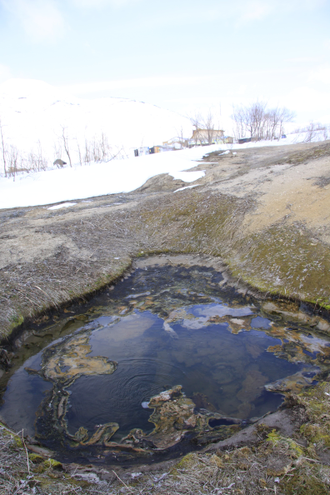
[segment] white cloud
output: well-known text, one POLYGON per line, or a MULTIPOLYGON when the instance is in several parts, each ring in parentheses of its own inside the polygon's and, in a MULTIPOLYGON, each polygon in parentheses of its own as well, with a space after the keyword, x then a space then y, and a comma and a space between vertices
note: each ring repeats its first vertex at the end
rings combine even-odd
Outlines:
POLYGON ((244 24, 253 21, 259 21, 275 13, 287 14, 295 11, 310 10, 314 10, 320 8, 326 4, 328 0, 233 0, 231 4, 231 8, 229 7, 238 19, 238 25, 244 24))
POLYGON ((239 6, 240 14, 239 23, 243 23, 262 19, 266 17, 270 14, 273 9, 272 1, 256 0, 251 0, 253 1, 245 2, 239 6))
POLYGON ((120 8, 132 3, 135 3, 142 0, 71 0, 74 5, 79 8, 97 8, 105 6, 111 6, 115 8, 120 8))
POLYGON ((325 64, 320 66, 313 70, 313 71, 310 75, 309 80, 313 81, 317 81, 321 82, 325 84, 330 84, 330 66, 329 64, 325 64))
POLYGON ((329 113, 330 109, 330 92, 322 92, 306 86, 296 88, 292 91, 283 99, 286 106, 291 109, 297 112, 297 116, 299 112, 304 113, 310 113, 310 120, 316 119, 315 115, 322 115, 322 113, 329 113))
POLYGON ((1 83, 7 80, 12 78, 13 76, 9 67, 5 65, 1 64, 0 65, 0 83, 1 83))
POLYGON ((211 78, 211 76, 167 76, 163 77, 154 77, 129 79, 110 81, 105 81, 86 83, 64 86, 61 88, 72 94, 77 95, 87 94, 131 88, 154 88, 170 86, 184 86, 198 84, 211 78))
POLYGON ((63 34, 64 30, 64 19, 54 0, 1 0, 2 4, 22 26, 24 30, 33 41, 43 41, 47 39, 55 40, 63 34))

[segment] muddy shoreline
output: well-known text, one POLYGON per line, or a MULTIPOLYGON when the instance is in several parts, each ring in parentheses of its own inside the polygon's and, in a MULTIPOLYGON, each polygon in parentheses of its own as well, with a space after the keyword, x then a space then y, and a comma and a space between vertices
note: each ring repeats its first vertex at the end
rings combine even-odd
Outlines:
POLYGON ((47 206, 1 210, 0 295, 0 337, 5 338, 24 321, 90 293, 116 280, 131 267, 133 259, 146 255, 161 253, 210 255, 221 259, 233 277, 263 292, 301 300, 326 309, 330 308, 330 283, 327 274, 330 269, 330 221, 328 212, 330 208, 329 164, 330 143, 319 143, 244 150, 226 155, 212 154, 194 168, 205 170, 205 177, 193 183, 194 188, 174 193, 183 183, 165 174, 151 179, 140 189, 131 193, 79 200, 75 206, 51 211, 47 206))
MULTIPOLYGON (((300 302, 308 308, 318 310, 325 321, 322 332, 329 335, 330 285, 330 142, 241 150, 227 155, 211 154, 194 168, 205 171, 205 176, 194 183, 195 188, 174 192, 185 184, 166 175, 153 178, 138 190, 129 193, 79 200, 75 206, 52 211, 45 207, 18 208, 0 211, 2 249, 0 253, 0 336, 3 344, 12 342, 23 335, 30 323, 43 324, 52 313, 66 309, 74 300, 78 304, 105 287, 115 283, 136 268, 152 263, 208 264, 226 274, 228 283, 243 291, 277 300, 285 299, 300 302)), ((265 427, 256 426, 251 434, 253 438, 212 446, 213 460, 218 470, 224 469, 222 451, 234 462, 237 451, 248 445, 250 460, 269 449, 267 435, 276 428, 279 443, 272 444, 272 455, 282 457, 284 449, 291 460, 296 447, 284 447, 282 436, 295 439, 298 445, 309 450, 304 455, 325 466, 330 465, 327 443, 319 444, 311 433, 301 433, 301 427, 316 420, 311 411, 308 395, 300 399, 293 397, 291 407, 285 411, 294 426, 290 429, 281 429, 281 421, 270 419, 265 427), (252 453, 253 445, 260 446, 252 453)), ((124 488, 132 479, 125 470, 117 469, 115 474, 103 473, 92 470, 101 482, 107 480, 128 493, 140 493, 134 487, 124 488)), ((187 474, 192 467, 199 472, 199 462, 206 464, 204 454, 187 460, 187 474)), ((176 469, 172 462, 156 468, 158 476, 176 469)), ((141 487, 155 467, 141 469, 141 487)), ((167 493, 168 488, 158 483, 158 493, 167 493)), ((260 493, 251 486, 250 491, 233 493, 260 493)), ((267 487, 270 474, 263 474, 267 487)), ((71 473, 77 468, 68 466, 65 470, 71 473)), ((94 488, 88 486, 85 493, 93 493, 94 488)), ((314 394, 322 402, 319 389, 314 394)), ((88 479, 86 468, 81 479, 88 479)), ((317 419, 321 429, 323 420, 317 419)), ((31 445, 31 451, 40 447, 31 445)))

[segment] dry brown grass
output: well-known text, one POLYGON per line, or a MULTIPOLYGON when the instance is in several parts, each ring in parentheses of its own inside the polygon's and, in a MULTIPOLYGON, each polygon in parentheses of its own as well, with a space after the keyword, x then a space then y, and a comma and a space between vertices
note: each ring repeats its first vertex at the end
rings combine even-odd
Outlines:
MULTIPOLYGON (((246 194, 244 198, 221 193, 205 180, 205 187, 175 193, 146 191, 121 197, 112 196, 99 199, 90 205, 81 202, 74 210, 50 212, 41 208, 1 211, 1 237, 6 257, 0 272, 0 331, 3 338, 27 318, 41 314, 52 307, 56 309, 76 297, 88 294, 115 280, 128 269, 133 258, 142 254, 169 252, 180 253, 202 253, 223 258, 238 280, 242 279, 263 290, 303 298, 329 306, 329 245, 323 242, 316 232, 307 230, 303 224, 287 225, 285 219, 254 236, 243 232, 244 217, 255 209, 256 199, 246 194), (42 239, 51 243, 43 252, 42 239), (41 241, 33 247, 36 234, 41 241), (117 200, 123 204, 119 207, 113 206, 117 200), (302 267, 308 269, 301 278, 302 267)), ((274 493, 278 495, 322 495, 330 492, 329 430, 330 426, 329 384, 325 382, 296 399, 306 409, 309 419, 293 440, 270 431, 261 431, 258 444, 230 451, 216 451, 212 453, 193 453, 180 460, 174 467, 160 466, 152 469, 137 466, 132 470, 116 469, 101 469, 61 466, 27 453, 21 433, 15 434, 0 426, 0 493, 6 495, 136 494, 249 494, 274 493)), ((329 154, 329 144, 306 146, 306 151, 290 155, 288 147, 278 150, 261 150, 232 159, 238 166, 233 176, 238 177, 256 166, 265 167, 280 163, 290 163, 294 166, 305 161, 323 159, 329 154)), ((214 180, 222 181, 221 163, 217 172, 212 168, 214 180)))
POLYGON ((27 451, 23 433, 15 434, 3 426, 0 427, 0 493, 5 495, 72 495, 76 494, 89 495, 147 494, 164 495, 200 495, 256 495, 268 493, 279 495, 328 495, 330 488, 330 456, 324 436, 329 435, 330 401, 330 382, 323 382, 314 388, 306 390, 298 396, 291 399, 296 406, 304 408, 309 418, 302 427, 296 431, 292 438, 284 436, 262 424, 257 427, 257 442, 238 448, 214 447, 213 452, 191 453, 179 460, 157 465, 145 466, 137 466, 127 469, 109 466, 100 467, 72 465, 63 465, 27 451))

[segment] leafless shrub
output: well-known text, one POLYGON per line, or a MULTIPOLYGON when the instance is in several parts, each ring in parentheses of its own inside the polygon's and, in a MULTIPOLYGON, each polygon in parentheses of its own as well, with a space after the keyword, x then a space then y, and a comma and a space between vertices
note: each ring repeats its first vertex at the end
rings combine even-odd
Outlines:
POLYGON ((257 140, 261 140, 263 139, 270 140, 279 139, 284 132, 284 124, 292 121, 295 115, 294 113, 285 108, 281 108, 267 109, 266 103, 257 101, 250 106, 246 107, 239 106, 234 108, 232 118, 235 123, 234 135, 237 140, 248 136, 257 140))
POLYGON ((8 151, 7 152, 7 166, 8 164, 7 172, 7 176, 12 177, 15 181, 15 178, 18 172, 24 171, 24 169, 22 166, 22 159, 17 148, 15 146, 11 145, 8 151))
POLYGON ((82 153, 80 145, 78 139, 76 140, 77 142, 77 149, 79 161, 79 164, 82 165, 82 153))
POLYGON ((53 146, 53 156, 58 158, 61 159, 62 159, 63 155, 64 155, 62 143, 62 140, 58 138, 55 142, 53 146))
POLYGON ((211 144, 218 141, 223 139, 223 131, 220 131, 220 129, 216 129, 215 123, 215 119, 213 114, 210 109, 208 113, 204 118, 201 114, 197 113, 190 119, 191 123, 195 129, 194 128, 193 135, 193 139, 196 145, 199 144, 211 144))
POLYGON ((113 151, 113 150, 109 143, 107 136, 103 132, 100 137, 95 136, 92 140, 85 139, 84 146, 84 156, 82 155, 81 150, 79 143, 78 144, 78 151, 79 159, 80 163, 85 162, 83 163, 100 162, 105 162, 109 161, 113 159, 117 156, 113 151))
MULTIPOLYGON (((67 160, 71 168, 73 163, 79 161, 80 165, 96 162, 108 162, 114 159, 121 159, 129 157, 123 148, 112 148, 105 133, 103 133, 99 136, 95 136, 89 140, 86 137, 83 143, 77 139, 69 139, 69 133, 67 127, 61 126, 61 133, 57 138, 53 146, 53 155, 58 159, 50 162, 57 167, 62 167, 67 160)), ((0 138, 1 156, 3 164, 3 169, 5 177, 16 177, 17 173, 34 171, 38 172, 47 170, 50 164, 43 153, 42 144, 39 140, 36 148, 26 153, 21 152, 17 146, 7 143, 5 137, 0 119, 0 138)))
POLYGON ((186 138, 184 134, 184 130, 182 126, 181 126, 179 130, 178 132, 177 130, 177 135, 179 146, 180 144, 182 148, 188 147, 188 143, 189 139, 186 138))
POLYGON ((69 161, 70 167, 72 167, 71 155, 70 151, 68 134, 67 130, 68 129, 63 126, 62 127, 62 135, 63 145, 64 149, 69 161))
POLYGON ((313 139, 315 137, 318 124, 314 124, 312 121, 308 126, 306 130, 307 132, 306 136, 304 140, 304 142, 311 142, 313 139))
POLYGON ((30 152, 26 160, 22 161, 26 163, 25 169, 28 171, 43 171, 47 170, 48 166, 48 162, 47 161, 44 157, 43 155, 42 148, 40 140, 39 139, 38 144, 37 152, 30 152))
POLYGON ((3 163, 4 175, 7 176, 7 167, 6 152, 4 136, 2 122, 0 118, 0 133, 1 143, 2 155, 3 163))
POLYGON ((304 140, 305 143, 310 142, 314 140, 317 136, 319 133, 319 136, 323 138, 325 140, 327 140, 329 136, 330 126, 329 126, 319 123, 309 122, 311 123, 307 126, 303 128, 297 130, 294 132, 306 132, 306 136, 304 140))

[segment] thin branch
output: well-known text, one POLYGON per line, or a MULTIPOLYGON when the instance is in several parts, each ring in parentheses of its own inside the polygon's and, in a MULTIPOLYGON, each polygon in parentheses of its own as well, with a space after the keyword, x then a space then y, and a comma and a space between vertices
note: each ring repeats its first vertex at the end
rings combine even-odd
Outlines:
POLYGON ((28 452, 25 442, 24 438, 23 434, 24 436, 24 428, 22 431, 22 436, 21 434, 23 445, 25 450, 26 456, 27 467, 28 471, 28 475, 30 476, 30 468, 28 452))
POLYGON ((134 490, 127 485, 117 474, 113 469, 112 471, 118 479, 126 488, 132 492, 134 492, 134 490))

